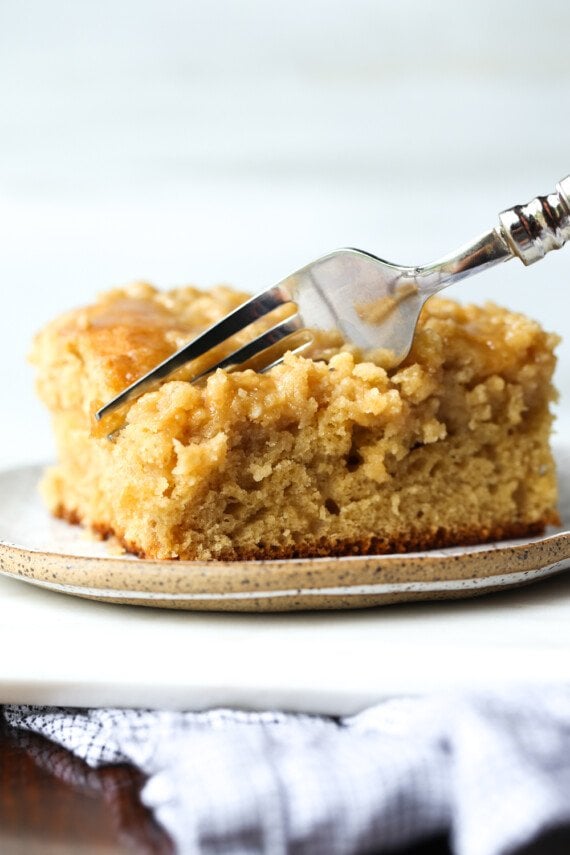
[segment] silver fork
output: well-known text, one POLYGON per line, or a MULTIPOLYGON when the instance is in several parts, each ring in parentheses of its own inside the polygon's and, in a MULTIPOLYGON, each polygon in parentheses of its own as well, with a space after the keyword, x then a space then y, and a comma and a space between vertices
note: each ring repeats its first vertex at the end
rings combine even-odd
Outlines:
POLYGON ((286 304, 290 304, 292 314, 274 324, 228 355, 186 378, 193 383, 220 368, 246 367, 253 359, 257 371, 266 371, 280 363, 287 351, 301 352, 312 344, 311 330, 338 330, 344 338, 365 351, 382 349, 389 352, 392 365, 398 365, 409 353, 421 307, 432 295, 458 281, 516 256, 526 265, 536 262, 552 250, 561 248, 570 237, 570 175, 557 184, 554 193, 504 211, 499 216, 499 224, 444 258, 425 266, 400 266, 385 261, 369 253, 351 248, 334 251, 312 262, 248 301, 208 329, 128 387, 95 414, 98 421, 159 385, 185 365, 208 353, 228 339, 286 304))

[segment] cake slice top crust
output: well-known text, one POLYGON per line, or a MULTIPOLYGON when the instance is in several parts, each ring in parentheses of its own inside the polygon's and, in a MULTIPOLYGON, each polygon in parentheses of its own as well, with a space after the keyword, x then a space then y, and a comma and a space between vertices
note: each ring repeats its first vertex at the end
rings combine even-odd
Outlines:
MULTIPOLYGON (((106 292, 92 306, 72 311, 56 319, 36 336, 31 356, 38 369, 38 385, 40 396, 52 411, 80 408, 90 413, 210 325, 248 299, 249 295, 221 285, 205 292, 190 286, 162 292, 147 283, 137 283, 127 287, 106 292)), ((357 376, 370 381, 383 393, 391 390, 412 400, 425 397, 437 375, 444 368, 454 369, 458 382, 474 386, 496 373, 508 382, 521 382, 520 371, 530 379, 534 365, 552 368, 554 347, 558 340, 555 335, 544 332, 536 322, 492 304, 462 306, 453 301, 433 298, 424 307, 410 354, 397 369, 383 369, 381 354, 376 363, 368 361, 347 343, 334 347, 322 339, 309 355, 289 357, 286 368, 279 367, 266 376, 237 370, 232 375, 232 386, 241 387, 248 392, 269 390, 277 377, 282 384, 298 369, 310 363, 320 366, 323 353, 338 363, 341 353, 349 354, 358 365, 357 376)))
POLYGON ((147 283, 136 283, 125 288, 112 290, 101 295, 93 305, 71 311, 57 318, 35 337, 30 360, 39 367, 38 388, 41 397, 51 410, 67 409, 109 399, 168 356, 203 329, 247 299, 247 295, 222 286, 205 293, 191 286, 162 293, 147 283))

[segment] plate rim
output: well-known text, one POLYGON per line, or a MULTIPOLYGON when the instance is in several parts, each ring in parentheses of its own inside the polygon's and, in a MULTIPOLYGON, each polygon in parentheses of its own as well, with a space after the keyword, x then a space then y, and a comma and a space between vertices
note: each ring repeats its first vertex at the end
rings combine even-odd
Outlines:
POLYGON ((284 599, 289 597, 344 596, 355 597, 359 596, 418 592, 435 593, 439 591, 464 591, 479 590, 485 594, 486 589, 515 587, 522 584, 555 575, 570 567, 570 558, 563 558, 555 562, 532 569, 512 571, 491 576, 471 577, 464 579, 446 579, 434 581, 405 581, 397 583, 378 583, 374 585, 365 585, 357 584, 335 588, 272 589, 268 590, 213 592, 191 592, 179 593, 140 591, 130 591, 123 589, 107 589, 74 585, 38 579, 36 577, 19 575, 0 568, 0 575, 10 578, 15 578, 51 590, 83 597, 110 600, 116 598, 122 600, 139 600, 152 599, 157 602, 166 601, 192 602, 201 601, 226 601, 275 598, 284 599))

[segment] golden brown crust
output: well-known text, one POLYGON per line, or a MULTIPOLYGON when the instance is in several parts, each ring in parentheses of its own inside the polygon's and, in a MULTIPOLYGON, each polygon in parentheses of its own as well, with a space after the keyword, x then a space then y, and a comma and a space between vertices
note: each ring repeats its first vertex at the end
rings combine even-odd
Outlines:
MULTIPOLYGON (((415 534, 396 540, 380 535, 358 540, 341 540, 333 541, 322 539, 297 545, 292 548, 283 548, 276 544, 259 544, 257 549, 234 548, 223 552, 211 560, 232 561, 302 559, 308 558, 397 554, 420 552, 457 546, 469 546, 507 540, 539 536, 543 534, 547 526, 560 524, 559 514, 554 512, 546 514, 541 520, 512 522, 483 528, 464 528, 460 530, 451 530, 441 527, 432 533, 415 534)), ((140 558, 153 558, 110 526, 96 522, 89 527, 103 539, 115 538, 126 551, 140 558)), ((59 505, 54 514, 72 524, 81 525, 82 521, 76 511, 70 511, 59 505)), ((179 555, 180 560, 196 560, 196 555, 179 555)))
POLYGON ((200 291, 190 286, 171 292, 160 292, 146 283, 136 283, 131 286, 102 294, 93 305, 69 312, 57 318, 36 336, 30 357, 32 362, 45 367, 50 361, 57 374, 65 364, 68 369, 77 368, 85 380, 85 386, 75 377, 66 376, 61 384, 40 382, 39 391, 50 407, 67 407, 81 402, 77 396, 70 398, 70 390, 61 387, 76 386, 75 392, 92 396, 98 403, 114 395, 162 361, 214 320, 229 312, 249 296, 220 285, 213 291, 214 299, 204 300, 200 291), (217 307, 213 314, 212 303, 217 307))

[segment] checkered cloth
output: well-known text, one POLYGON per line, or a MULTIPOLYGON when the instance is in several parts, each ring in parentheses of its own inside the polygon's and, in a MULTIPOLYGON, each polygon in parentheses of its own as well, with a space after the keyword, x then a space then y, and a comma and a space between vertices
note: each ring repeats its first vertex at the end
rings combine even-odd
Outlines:
POLYGON ((12 706, 3 708, 7 720, 14 726, 40 733, 72 751, 92 766, 121 762, 132 763, 149 776, 141 797, 175 842, 178 853, 241 853, 340 855, 364 852, 387 852, 440 833, 450 833, 454 852, 460 855, 508 855, 549 828, 570 822, 570 687, 535 690, 509 690, 471 696, 461 695, 387 701, 355 716, 337 720, 315 716, 214 710, 203 714, 112 709, 86 710, 12 706))

